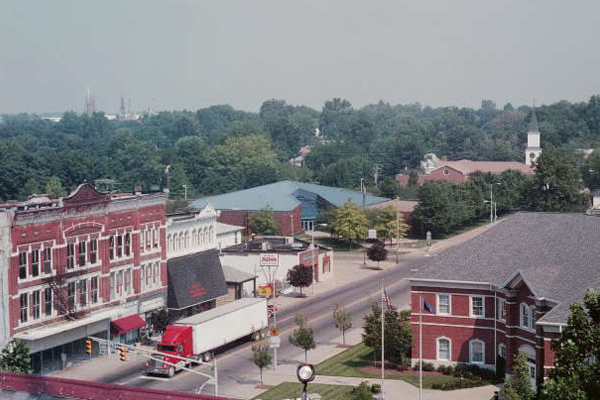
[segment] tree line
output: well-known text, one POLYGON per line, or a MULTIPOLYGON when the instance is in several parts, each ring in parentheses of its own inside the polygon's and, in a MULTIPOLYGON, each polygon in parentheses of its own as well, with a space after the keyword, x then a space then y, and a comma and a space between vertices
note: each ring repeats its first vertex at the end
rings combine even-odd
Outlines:
MULTIPOLYGON (((174 197, 214 194, 251 187, 284 179, 310 181, 333 186, 357 188, 361 178, 365 178, 371 191, 376 191, 375 176, 381 185, 402 170, 416 168, 425 153, 432 152, 452 159, 495 160, 522 160, 531 108, 527 106, 515 108, 510 104, 500 107, 485 99, 479 109, 451 107, 434 108, 418 104, 392 105, 382 102, 355 109, 346 99, 326 100, 321 110, 287 104, 284 100, 273 99, 264 102, 258 112, 244 112, 224 104, 193 111, 162 112, 142 116, 138 121, 110 120, 102 112, 89 116, 67 111, 58 123, 27 114, 3 116, 0 128, 0 199, 24 198, 30 194, 46 191, 50 178, 55 192, 66 192, 82 182, 103 178, 114 179, 121 190, 131 190, 135 184, 147 189, 169 186, 174 197), (287 160, 296 156, 301 146, 312 146, 302 168, 293 168, 287 160), (170 179, 167 184, 165 169, 170 166, 170 179)), ((592 96, 588 102, 572 103, 564 101, 537 108, 537 113, 544 147, 551 145, 574 155, 578 148, 594 148, 600 146, 600 96, 592 96)), ((584 179, 600 188, 600 154, 594 167, 582 169, 584 179)))

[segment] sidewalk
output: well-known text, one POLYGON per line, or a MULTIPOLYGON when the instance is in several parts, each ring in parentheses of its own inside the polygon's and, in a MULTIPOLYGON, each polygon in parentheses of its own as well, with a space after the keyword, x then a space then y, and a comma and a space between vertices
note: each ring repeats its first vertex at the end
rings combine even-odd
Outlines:
MULTIPOLYGON (((258 367, 246 374, 236 372, 235 380, 231 379, 226 371, 220 371, 219 390, 221 395, 238 398, 260 398, 260 394, 266 390, 255 388, 260 382, 258 367)), ((489 385, 482 387, 450 391, 428 390, 423 390, 423 400, 488 400, 494 395, 494 391, 498 390, 496 386, 489 385)), ((286 359, 274 370, 270 368, 263 371, 265 385, 275 386, 283 382, 297 382, 296 373, 297 365, 304 362, 304 353, 300 351, 291 359, 286 359)), ((386 379, 384 382, 385 400, 419 400, 419 392, 418 388, 402 380, 386 379)), ((345 348, 337 347, 341 342, 341 337, 334 342, 322 343, 317 342, 317 348, 308 352, 309 362, 315 365, 345 350, 345 348)), ((380 383, 379 379, 327 376, 318 375, 315 379, 314 383, 356 386, 363 381, 367 381, 371 383, 380 383)), ((346 342, 351 345, 358 344, 361 340, 361 328, 356 328, 349 331, 346 335, 346 342)))

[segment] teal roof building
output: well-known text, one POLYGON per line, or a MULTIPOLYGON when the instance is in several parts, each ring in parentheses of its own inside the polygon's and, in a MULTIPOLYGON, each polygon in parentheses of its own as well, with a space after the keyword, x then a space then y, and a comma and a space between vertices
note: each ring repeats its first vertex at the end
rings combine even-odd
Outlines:
POLYGON ((320 210, 331 206, 336 207, 342 206, 346 201, 350 200, 360 206, 368 206, 389 200, 388 198, 380 197, 358 191, 315 184, 287 180, 224 194, 206 197, 195 200, 191 205, 195 208, 201 208, 210 203, 216 210, 227 210, 256 211, 268 207, 277 212, 287 212, 301 206, 301 216, 304 229, 310 229, 320 210))

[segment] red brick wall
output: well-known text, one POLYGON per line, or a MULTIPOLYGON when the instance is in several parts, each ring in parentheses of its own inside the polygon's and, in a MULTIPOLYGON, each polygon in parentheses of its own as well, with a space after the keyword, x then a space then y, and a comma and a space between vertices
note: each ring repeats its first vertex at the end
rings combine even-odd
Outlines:
MULTIPOLYGON (((302 232, 301 207, 298 206, 292 210, 282 212, 278 211, 272 212, 280 224, 282 229, 281 235, 291 235, 293 230, 294 233, 298 233, 302 232), (292 219, 294 226, 292 231, 292 219)), ((249 237, 252 233, 249 227, 249 223, 250 217, 256 213, 256 211, 240 210, 219 210, 220 214, 218 218, 218 221, 223 223, 245 227, 243 234, 249 237)))
MULTIPOLYGON (((9 308, 11 335, 22 330, 31 329, 52 321, 44 318, 39 321, 19 328, 20 306, 19 291, 38 286, 41 291, 45 286, 44 279, 50 276, 41 274, 36 278, 19 281, 19 250, 27 251, 47 245, 52 245, 52 268, 55 274, 68 278, 94 273, 108 274, 112 268, 133 262, 135 269, 148 255, 140 256, 139 234, 133 232, 138 230, 143 226, 153 226, 160 227, 160 242, 162 246, 160 250, 162 287, 159 291, 166 291, 167 280, 166 275, 166 247, 165 243, 166 227, 165 204, 108 213, 93 213, 86 214, 86 210, 90 210, 89 206, 79 207, 77 216, 73 217, 61 210, 63 217, 59 220, 44 223, 34 222, 24 225, 13 225, 11 233, 13 254, 9 263, 9 308), (98 257, 101 263, 97 268, 87 266, 83 269, 76 267, 72 270, 67 271, 67 243, 75 241, 78 237, 82 239, 98 238, 98 257), (116 261, 109 260, 109 235, 123 232, 132 232, 131 247, 133 257, 126 260, 116 261)), ((108 277, 100 277, 99 282, 99 301, 95 306, 90 306, 90 310, 105 307, 102 302, 110 302, 109 296, 110 290, 108 277)), ((140 293, 139 270, 134 269, 132 280, 134 293, 140 293)), ((17 222, 19 216, 46 213, 47 209, 15 214, 17 222)), ((39 269, 43 270, 43 252, 40 250, 39 269)), ((43 317, 44 304, 42 291, 40 310, 43 317)), ((90 246, 86 246, 87 259, 89 263, 90 246)), ((77 266, 78 249, 75 248, 75 262, 77 266)), ((88 302, 89 303, 91 288, 87 287, 88 302)), ((29 303, 30 316, 34 310, 29 303)), ((31 274, 31 258, 28 267, 31 274)))
POLYGON ((423 181, 448 181, 453 182, 460 183, 464 182, 468 180, 468 175, 463 174, 463 173, 452 168, 446 167, 441 167, 431 172, 429 175, 423 176, 423 181), (443 173, 447 171, 447 174, 443 173))

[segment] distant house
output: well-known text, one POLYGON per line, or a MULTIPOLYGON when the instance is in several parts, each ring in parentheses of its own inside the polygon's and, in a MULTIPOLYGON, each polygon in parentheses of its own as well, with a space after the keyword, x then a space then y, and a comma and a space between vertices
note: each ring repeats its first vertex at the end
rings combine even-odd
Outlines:
POLYGON ((358 191, 315 184, 287 180, 252 188, 219 195, 202 198, 192 202, 192 206, 198 210, 210 203, 219 213, 218 222, 245 227, 244 235, 251 235, 249 227, 250 217, 260 210, 269 207, 273 212, 275 217, 282 226, 282 234, 287 235, 313 229, 315 221, 319 212, 324 209, 342 206, 348 199, 359 205, 368 206, 389 200, 383 197, 379 197, 358 191))
MULTIPOLYGON (((428 181, 448 181, 458 183, 462 183, 468 181, 471 175, 477 172, 488 173, 498 175, 506 171, 512 170, 520 172, 526 175, 533 175, 533 169, 523 163, 512 161, 482 161, 461 160, 457 161, 440 161, 437 167, 428 174, 419 174, 416 182, 420 185, 428 181)), ((409 182, 409 176, 406 174, 398 174, 396 177, 397 182, 403 186, 407 186, 409 182)))
POLYGON ((367 207, 369 209, 379 210, 391 207, 399 212, 402 216, 405 222, 409 220, 415 208, 418 203, 417 201, 403 200, 394 199, 374 204, 367 207))
MULTIPOLYGON (((486 173, 497 175, 510 170, 517 171, 527 175, 534 175, 533 164, 538 158, 542 152, 540 138, 541 135, 538 126, 535 108, 532 111, 530 124, 527 134, 527 145, 525 152, 524 163, 513 161, 474 161, 465 159, 456 161, 447 161, 443 156, 441 160, 432 153, 425 154, 424 159, 421 163, 421 167, 422 173, 417 176, 417 184, 421 185, 428 181, 448 181, 458 183, 462 183, 468 181, 471 175, 477 172, 486 173)), ((396 174, 396 181, 401 185, 406 187, 409 183, 409 175, 404 173, 396 174)))
POLYGON ((423 359, 438 365, 469 363, 493 370, 501 359, 506 360, 508 372, 516 353, 521 352, 527 355, 532 384, 539 384, 554 366, 554 353, 551 347, 552 339, 558 338, 567 322, 570 304, 581 302, 588 288, 600 289, 600 275, 598 267, 600 252, 597 239, 600 228, 600 218, 581 214, 539 213, 518 213, 497 224, 478 236, 437 256, 410 278, 413 340, 412 352, 413 362, 419 359, 419 322, 422 318, 423 359))

